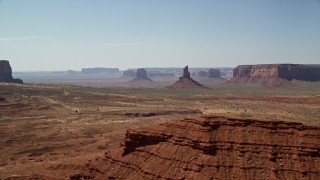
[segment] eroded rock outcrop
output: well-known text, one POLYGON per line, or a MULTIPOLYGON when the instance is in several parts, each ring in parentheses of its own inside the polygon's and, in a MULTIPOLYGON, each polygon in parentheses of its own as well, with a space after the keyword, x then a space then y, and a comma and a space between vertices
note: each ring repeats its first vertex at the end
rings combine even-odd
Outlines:
POLYGON ((20 79, 14 79, 12 76, 12 69, 10 65, 9 61, 5 60, 0 60, 0 82, 13 83, 18 83, 22 84, 24 82, 20 79))
POLYGON ((186 66, 183 70, 183 76, 179 78, 179 80, 168 86, 166 87, 173 88, 194 88, 204 89, 208 88, 206 87, 193 79, 190 77, 190 73, 188 69, 188 66, 186 66))
POLYGON ((201 77, 207 77, 208 76, 208 72, 204 71, 200 71, 197 73, 194 74, 201 77))
POLYGON ((241 77, 262 78, 282 78, 290 81, 294 79, 298 80, 309 81, 320 81, 320 66, 311 65, 293 64, 267 64, 265 65, 244 65, 238 66, 234 69, 234 73, 233 77, 241 77))
POLYGON ((221 74, 219 70, 215 69, 209 69, 208 73, 208 77, 213 78, 221 78, 221 74))
POLYGON ((73 176, 70 178, 79 179, 197 179, 318 179, 320 174, 320 127, 308 126, 296 122, 276 121, 266 121, 250 119, 236 119, 223 117, 205 116, 198 119, 186 119, 163 124, 153 127, 127 130, 125 142, 119 150, 108 152, 102 157, 88 163, 82 173, 73 176))
POLYGON ((135 77, 136 75, 136 71, 131 69, 124 71, 123 72, 123 76, 128 77, 135 77))
POLYGON ((309 81, 313 82, 316 81, 320 81, 320 66, 314 65, 289 64, 288 64, 267 64, 263 65, 243 65, 237 66, 234 70, 233 77, 231 83, 235 84, 252 83, 259 83, 268 87, 291 86, 290 81, 294 80, 309 81))
POLYGON ((133 80, 130 81, 153 81, 149 78, 148 78, 146 70, 142 68, 138 68, 140 69, 137 69, 136 76, 133 80))
POLYGON ((189 78, 190 80, 191 76, 190 78, 190 73, 188 69, 188 64, 183 70, 183 76, 181 77, 185 78, 189 78))

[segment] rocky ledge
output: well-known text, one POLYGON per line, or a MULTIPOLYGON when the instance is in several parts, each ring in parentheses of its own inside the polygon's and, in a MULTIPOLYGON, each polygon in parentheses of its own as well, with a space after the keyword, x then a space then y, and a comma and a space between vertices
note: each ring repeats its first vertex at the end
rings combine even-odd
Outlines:
POLYGON ((110 152, 106 152, 105 156, 97 159, 88 163, 82 173, 71 176, 70 179, 319 179, 320 175, 320 127, 308 126, 296 122, 276 121, 267 121, 251 119, 236 119, 223 117, 209 116, 204 116, 198 119, 186 119, 163 124, 153 127, 127 130, 125 142, 119 149, 110 152))

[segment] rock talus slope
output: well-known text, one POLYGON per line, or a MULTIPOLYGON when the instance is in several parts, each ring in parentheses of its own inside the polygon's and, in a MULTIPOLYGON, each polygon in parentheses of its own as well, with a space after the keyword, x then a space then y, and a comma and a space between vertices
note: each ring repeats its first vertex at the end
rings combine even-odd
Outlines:
POLYGON ((126 134, 126 138, 124 144, 117 150, 106 152, 105 156, 97 159, 87 164, 83 172, 69 177, 72 179, 320 179, 320 127, 307 126, 300 123, 281 121, 266 121, 250 119, 235 119, 223 117, 208 116, 204 116, 198 119, 186 119, 172 122, 148 128, 133 129, 129 129, 126 134))

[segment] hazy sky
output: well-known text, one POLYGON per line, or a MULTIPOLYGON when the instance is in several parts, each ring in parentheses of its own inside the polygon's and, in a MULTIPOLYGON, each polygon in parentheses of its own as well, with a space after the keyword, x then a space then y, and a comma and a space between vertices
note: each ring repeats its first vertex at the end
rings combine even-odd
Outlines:
POLYGON ((320 0, 175 0, 4 0, 0 1, 0 59, 9 59, 14 71, 53 70, 65 70, 70 69, 79 70, 83 67, 117 67, 124 69, 131 67, 182 67, 188 64, 191 67, 218 67, 235 66, 239 64, 278 63, 297 63, 320 64, 320 0))

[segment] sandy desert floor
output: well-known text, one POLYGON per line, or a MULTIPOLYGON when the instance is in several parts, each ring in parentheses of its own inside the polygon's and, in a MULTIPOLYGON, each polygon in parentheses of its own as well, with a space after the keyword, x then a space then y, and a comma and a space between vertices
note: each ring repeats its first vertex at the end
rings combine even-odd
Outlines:
POLYGON ((276 120, 290 120, 320 126, 320 89, 318 85, 310 87, 297 87, 289 89, 273 89, 254 87, 235 87, 221 86, 212 89, 202 90, 130 88, 96 88, 66 85, 24 84, 26 85, 0 84, 0 94, 5 100, 0 101, 0 179, 18 176, 27 176, 33 174, 43 175, 47 178, 63 178, 81 170, 88 161, 103 155, 106 151, 119 147, 119 143, 122 143, 127 129, 135 127, 150 126, 178 119, 190 117, 198 117, 202 114, 212 114, 230 117, 237 117, 276 120))

